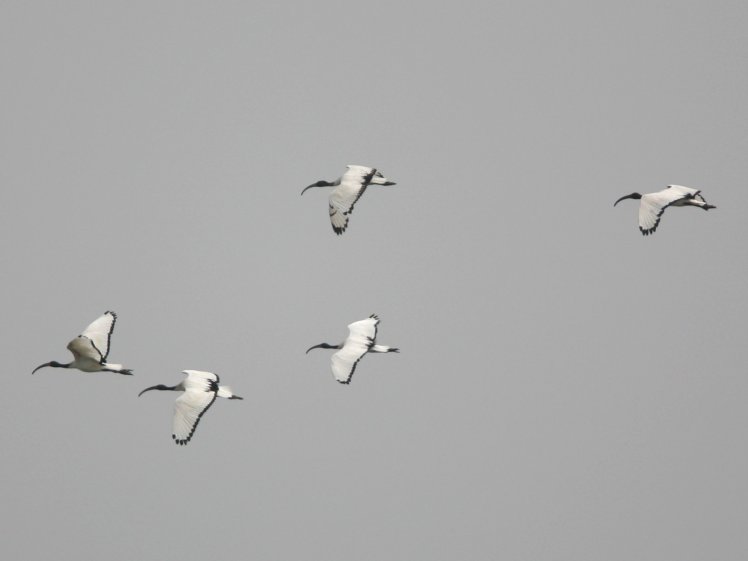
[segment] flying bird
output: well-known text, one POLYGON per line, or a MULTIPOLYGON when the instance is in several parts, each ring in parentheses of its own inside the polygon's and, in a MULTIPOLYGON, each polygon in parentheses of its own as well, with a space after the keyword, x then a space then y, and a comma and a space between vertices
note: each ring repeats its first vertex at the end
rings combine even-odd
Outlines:
POLYGON ((706 203, 699 190, 687 187, 675 185, 670 185, 661 191, 642 195, 636 192, 622 197, 615 202, 614 206, 624 199, 641 199, 639 210, 639 228, 643 235, 649 235, 657 229, 662 215, 668 206, 693 206, 708 210, 717 207, 706 203))
POLYGON ((308 189, 315 187, 335 187, 329 197, 329 213, 333 231, 340 236, 347 228, 350 215, 355 204, 369 185, 395 185, 395 182, 390 181, 374 168, 357 165, 348 165, 347 170, 341 177, 333 181, 320 180, 302 190, 301 195, 308 189))
POLYGON ((369 352, 380 353, 399 352, 400 349, 376 344, 377 329, 380 319, 373 313, 369 318, 349 324, 349 334, 344 342, 336 345, 322 343, 309 348, 306 353, 315 348, 340 349, 332 356, 331 363, 332 373, 337 381, 343 384, 349 384, 359 361, 369 352))
POLYGON ((215 373, 192 370, 183 370, 187 377, 180 383, 174 386, 158 385, 147 388, 139 393, 139 397, 144 393, 151 390, 174 391, 184 392, 176 399, 173 420, 172 436, 176 444, 185 445, 190 441, 201 418, 211 406, 217 397, 232 399, 243 399, 242 397, 235 395, 229 387, 219 385, 219 376, 215 373))
POLYGON ((86 372, 97 372, 102 371, 119 373, 125 375, 132 375, 132 370, 124 368, 122 364, 106 363, 110 348, 111 336, 116 322, 117 316, 113 311, 107 311, 93 322, 77 337, 68 343, 67 348, 74 356, 74 360, 66 364, 53 361, 42 364, 33 370, 32 374, 44 367, 67 368, 74 368, 86 372))

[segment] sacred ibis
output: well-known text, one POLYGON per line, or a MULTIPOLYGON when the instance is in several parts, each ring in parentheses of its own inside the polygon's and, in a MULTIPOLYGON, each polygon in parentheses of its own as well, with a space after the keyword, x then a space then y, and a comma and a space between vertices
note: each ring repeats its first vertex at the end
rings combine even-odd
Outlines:
POLYGON ((217 397, 232 399, 243 399, 242 397, 235 395, 229 387, 219 385, 219 376, 215 373, 192 370, 184 370, 183 372, 187 377, 181 382, 174 386, 158 385, 147 388, 139 393, 139 397, 144 393, 151 390, 174 391, 180 391, 184 392, 176 399, 173 420, 172 436, 176 444, 185 445, 190 441, 201 418, 211 406, 217 397))
POLYGON ((387 179, 375 168, 357 165, 348 165, 347 170, 341 177, 333 181, 320 180, 302 190, 301 195, 308 189, 315 187, 335 187, 329 197, 329 213, 333 231, 340 236, 345 230, 348 224, 349 218, 355 204, 370 184, 390 186, 396 183, 387 179))
POLYGON ((65 364, 54 361, 42 364, 33 370, 32 374, 44 367, 73 368, 86 372, 97 372, 101 371, 112 372, 127 375, 132 375, 132 370, 124 368, 121 364, 106 363, 110 348, 111 336, 116 322, 117 316, 113 311, 107 311, 93 322, 77 337, 68 343, 67 348, 74 356, 74 361, 65 364))
POLYGON ((662 215, 668 206, 693 206, 708 210, 717 207, 706 203, 699 190, 677 185, 670 185, 661 191, 642 195, 636 192, 622 197, 615 202, 614 206, 624 199, 641 199, 639 211, 639 228, 643 235, 649 235, 657 229, 662 215))
POLYGON ((380 319, 373 313, 369 318, 349 324, 349 334, 345 341, 336 345, 322 343, 309 348, 306 353, 315 348, 334 349, 340 350, 332 356, 331 363, 332 373, 337 381, 343 384, 349 384, 358 363, 368 352, 380 353, 399 352, 400 349, 376 344, 377 329, 380 319))

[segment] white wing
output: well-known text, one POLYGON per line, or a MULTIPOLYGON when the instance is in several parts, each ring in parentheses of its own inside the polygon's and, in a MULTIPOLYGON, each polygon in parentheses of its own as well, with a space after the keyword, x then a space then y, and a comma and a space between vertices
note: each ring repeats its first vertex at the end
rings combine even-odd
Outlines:
POLYGON ((202 416, 210 407, 216 399, 216 392, 208 392, 192 389, 184 391, 176 400, 173 421, 173 438, 177 444, 183 445, 189 442, 202 416))
POLYGON ((669 185, 663 192, 667 191, 668 192, 676 192, 680 193, 685 196, 693 197, 700 193, 700 190, 688 187, 677 185, 669 185))
POLYGON ((702 195, 700 190, 688 187, 676 185, 670 185, 667 189, 675 190, 685 195, 685 198, 693 198, 699 201, 706 203, 706 202, 702 195))
POLYGON ((358 363, 374 344, 376 339, 377 327, 379 320, 375 314, 368 318, 348 325, 349 331, 349 335, 341 349, 332 356, 331 364, 332 372, 336 380, 341 383, 346 384, 350 383, 352 377, 358 363))
POLYGON ((667 207, 681 200, 694 197, 698 192, 698 190, 677 186, 670 186, 662 191, 643 195, 641 199, 639 213, 639 223, 640 231, 645 235, 653 233, 658 226, 662 215, 667 207))
POLYGON ((68 343, 67 348, 74 356, 77 362, 80 358, 85 358, 95 363, 101 364, 104 362, 98 349, 94 345, 91 339, 82 335, 80 335, 68 343))
MULTIPOLYGON (((117 317, 115 313, 111 311, 107 311, 88 326, 81 334, 78 339, 72 341, 68 347, 73 353, 77 352, 69 347, 82 337, 88 339, 98 354, 95 359, 101 363, 105 362, 109 353, 110 343, 111 337, 117 317)), ((89 354, 81 353, 83 356, 94 357, 89 354)))
POLYGON ((329 198, 329 213, 332 226, 335 233, 339 235, 343 233, 347 227, 349 218, 355 204, 362 195, 376 173, 375 169, 363 166, 353 165, 348 165, 347 170, 341 178, 340 183, 333 191, 329 198))
POLYGON ((177 444, 183 445, 189 442, 202 416, 210 407, 217 397, 219 377, 215 373, 192 370, 186 370, 182 372, 188 377, 182 382, 185 390, 176 400, 173 422, 173 437, 177 444))
POLYGON ((188 377, 184 380, 183 384, 186 390, 192 390, 208 392, 217 392, 220 379, 218 375, 214 373, 194 370, 184 370, 183 373, 188 377))

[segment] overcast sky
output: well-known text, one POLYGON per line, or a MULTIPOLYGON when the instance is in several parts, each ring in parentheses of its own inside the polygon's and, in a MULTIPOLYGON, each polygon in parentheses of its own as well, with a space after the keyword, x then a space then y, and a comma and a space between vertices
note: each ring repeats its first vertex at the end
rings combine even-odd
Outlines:
POLYGON ((296 559, 323 560, 736 560, 748 558, 747 337, 748 5, 744 2, 273 2, 6 2, 0 4, 0 146, 3 399, 0 409, 2 559, 24 560, 296 559), (245 400, 215 402, 186 448, 171 441, 172 393, 136 394, 148 385, 179 383, 182 369, 213 370, 245 400), (135 370, 135 376, 33 368, 47 360, 70 361, 65 345, 91 321, 110 308, 119 314, 109 359, 135 370), (380 314, 379 343, 399 347, 402 353, 364 357, 350 386, 337 385, 330 373, 330 351, 303 352, 313 344, 342 341, 348 324, 374 313, 380 314), (375 166, 398 185, 368 188, 340 238, 329 227, 326 188, 299 193, 313 181, 338 178, 348 163, 375 166), (658 191, 671 183, 697 187, 717 210, 669 209, 655 235, 644 238, 637 229, 637 200, 611 205, 625 193, 658 191))

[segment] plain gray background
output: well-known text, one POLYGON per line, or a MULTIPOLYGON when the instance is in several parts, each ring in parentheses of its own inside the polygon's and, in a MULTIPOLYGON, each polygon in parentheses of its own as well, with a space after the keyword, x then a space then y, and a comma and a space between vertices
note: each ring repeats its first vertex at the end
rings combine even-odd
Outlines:
POLYGON ((2 497, 2 559, 553 560, 741 560, 748 556, 746 277, 748 142, 748 7, 745 2, 301 2, 254 5, 244 2, 6 2, 0 6, 2 243, 2 497), (170 441, 173 393, 136 394, 147 385, 178 383, 185 368, 216 371, 245 401, 217 401, 186 448, 170 441), (133 377, 48 369, 29 375, 42 361, 71 359, 64 345, 108 308, 120 314, 109 358, 136 370, 133 377), (310 345, 343 340, 348 323, 379 313, 379 343, 400 347, 401 354, 366 356, 349 387, 335 383, 329 370, 330 351, 303 354, 310 345), (338 177, 349 163, 376 166, 398 186, 367 190, 342 237, 334 236, 327 215, 328 188, 299 192, 313 181, 338 177), (669 209, 653 237, 639 235, 635 200, 611 206, 624 193, 657 191, 671 183, 699 187, 717 210, 669 209))

